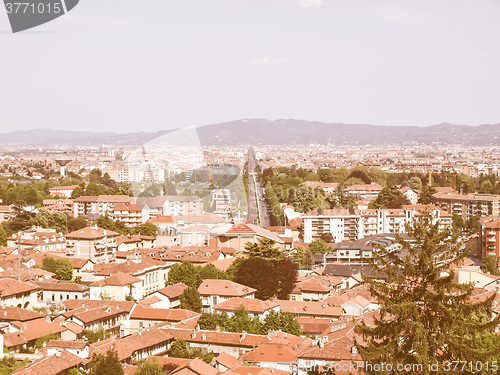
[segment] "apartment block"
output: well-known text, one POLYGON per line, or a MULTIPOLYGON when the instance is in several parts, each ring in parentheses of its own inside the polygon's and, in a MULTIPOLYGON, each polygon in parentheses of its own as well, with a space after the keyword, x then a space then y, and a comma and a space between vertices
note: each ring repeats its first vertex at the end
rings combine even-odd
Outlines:
POLYGON ((437 193, 432 196, 432 202, 450 214, 457 214, 461 216, 465 222, 475 215, 482 217, 490 215, 500 215, 500 195, 486 194, 451 194, 437 193))

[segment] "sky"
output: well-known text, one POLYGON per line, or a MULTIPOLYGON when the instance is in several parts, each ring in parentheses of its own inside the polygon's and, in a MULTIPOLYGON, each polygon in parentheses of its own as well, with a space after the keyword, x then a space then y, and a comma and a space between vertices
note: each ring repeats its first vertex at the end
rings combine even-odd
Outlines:
POLYGON ((5 9, 0 6, 0 133, 38 128, 124 132, 149 131, 213 124, 245 118, 294 119, 352 124, 399 125, 427 126, 443 122, 472 125, 500 123, 500 0, 132 0, 80 0, 79 4, 66 15, 34 29, 15 34, 11 32, 5 9))

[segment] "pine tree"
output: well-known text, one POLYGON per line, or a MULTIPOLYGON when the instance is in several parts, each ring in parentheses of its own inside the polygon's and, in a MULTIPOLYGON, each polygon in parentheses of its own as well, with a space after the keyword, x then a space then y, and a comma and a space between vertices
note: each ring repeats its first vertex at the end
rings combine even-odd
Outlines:
MULTIPOLYGON (((469 284, 458 284, 454 280, 453 266, 466 256, 451 229, 440 229, 439 224, 428 212, 423 212, 420 217, 407 227, 410 240, 397 239, 400 248, 399 255, 382 248, 376 253, 372 268, 375 276, 371 278, 364 276, 365 282, 369 285, 372 296, 376 297, 381 307, 379 319, 375 319, 374 327, 361 323, 356 329, 363 337, 364 344, 357 344, 360 353, 366 363, 377 364, 392 364, 393 371, 365 371, 370 374, 396 374, 396 364, 422 364, 422 370, 404 373, 433 374, 450 374, 446 367, 446 361, 461 360, 475 363, 479 361, 484 362, 496 355, 500 350, 493 347, 486 348, 476 344, 490 334, 500 321, 500 315, 493 320, 473 321, 472 316, 487 316, 495 296, 477 304, 469 301, 474 287, 469 284), (380 280, 383 274, 386 278, 385 282, 380 280), (428 367, 437 363, 436 369, 428 367)), ((459 368, 452 372, 456 374, 465 374, 470 373, 459 368)))
POLYGON ((203 307, 200 295, 196 289, 192 287, 188 287, 190 288, 185 289, 183 293, 180 297, 180 308, 190 310, 196 312, 201 313, 203 307))

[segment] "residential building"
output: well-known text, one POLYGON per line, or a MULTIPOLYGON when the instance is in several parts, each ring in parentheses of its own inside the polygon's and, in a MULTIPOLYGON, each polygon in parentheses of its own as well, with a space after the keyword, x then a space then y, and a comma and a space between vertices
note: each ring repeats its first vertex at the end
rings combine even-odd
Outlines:
POLYGON ((345 187, 346 194, 350 195, 359 199, 369 202, 376 200, 376 199, 384 187, 375 183, 371 184, 367 184, 351 185, 345 187))
POLYGON ((125 204, 135 204, 135 198, 125 195, 100 195, 98 196, 84 196, 74 199, 73 204, 73 217, 82 216, 89 216, 97 217, 101 215, 108 215, 112 217, 115 206, 120 203, 125 204))
POLYGON ((40 228, 35 227, 28 230, 18 232, 11 235, 7 240, 7 246, 14 247, 24 250, 33 250, 39 252, 53 252, 62 249, 66 247, 66 239, 63 234, 58 232, 54 229, 40 228))
POLYGON ((22 308, 26 309, 40 306, 37 299, 37 292, 40 288, 33 284, 15 280, 10 278, 0 278, 0 307, 5 307, 9 306, 22 308))
POLYGON ((124 223, 128 227, 133 227, 142 224, 142 210, 134 203, 123 203, 119 202, 113 207, 112 211, 109 215, 113 220, 124 223))
POLYGON ((89 287, 81 284, 62 282, 42 282, 38 281, 34 283, 41 289, 37 293, 37 299, 40 304, 51 305, 57 305, 68 299, 82 300, 89 299, 90 295, 89 287))
POLYGON ((258 299, 250 298, 238 297, 234 297, 226 300, 218 304, 213 307, 214 311, 219 313, 226 312, 229 317, 233 316, 235 311, 240 307, 244 307, 250 316, 253 317, 258 316, 263 322, 272 310, 277 313, 280 311, 279 306, 277 303, 270 301, 263 301, 258 299))
POLYGON ((228 280, 207 279, 202 281, 198 289, 198 291, 202 299, 203 309, 206 312, 213 312, 214 306, 231 298, 238 297, 249 298, 253 299, 256 291, 256 289, 228 280))
POLYGON ((228 220, 231 216, 231 193, 229 189, 213 189, 211 193, 211 208, 214 213, 219 216, 226 220, 228 220))
POLYGON ((203 215, 203 199, 195 196, 158 196, 154 197, 137 197, 137 205, 142 209, 143 217, 143 221, 146 221, 158 216, 171 215, 179 216, 186 215, 203 215))
POLYGON ((78 185, 72 185, 70 186, 58 186, 50 188, 49 189, 50 194, 55 197, 59 197, 69 199, 71 196, 74 190, 75 189, 79 187, 78 185))
POLYGON ((118 233, 95 226, 93 227, 88 227, 66 234, 66 255, 70 258, 88 259, 95 263, 106 263, 114 261, 117 248, 116 238, 118 233))
POLYGON ((432 196, 431 201, 450 214, 455 214, 460 215, 465 222, 473 216, 477 216, 482 217, 491 215, 500 216, 500 195, 486 194, 455 194, 437 193, 432 196))
POLYGON ((271 231, 256 225, 246 222, 239 222, 241 223, 229 224, 215 228, 211 232, 212 237, 210 241, 212 246, 224 248, 227 247, 232 247, 238 252, 245 252, 245 246, 248 242, 253 243, 257 243, 259 239, 264 238, 272 239, 276 242, 276 246, 283 248, 284 244, 284 240, 271 231))
POLYGON ((90 298, 94 300, 103 299, 107 299, 117 301, 123 301, 138 300, 143 297, 142 286, 142 280, 129 274, 123 273, 117 273, 113 275, 96 282, 90 284, 90 298))

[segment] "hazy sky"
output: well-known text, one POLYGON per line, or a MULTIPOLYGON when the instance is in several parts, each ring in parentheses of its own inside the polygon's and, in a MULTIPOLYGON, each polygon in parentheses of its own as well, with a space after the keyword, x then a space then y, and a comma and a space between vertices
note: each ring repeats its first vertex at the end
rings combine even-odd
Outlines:
POLYGON ((68 15, 29 31, 12 35, 5 9, 0 7, 0 132, 37 128, 131 131, 153 131, 175 127, 196 126, 250 117, 271 119, 290 118, 335 122, 425 126, 442 122, 474 125, 500 122, 500 0, 110 0, 82 0, 68 15))

